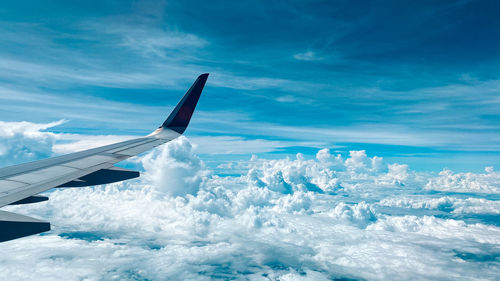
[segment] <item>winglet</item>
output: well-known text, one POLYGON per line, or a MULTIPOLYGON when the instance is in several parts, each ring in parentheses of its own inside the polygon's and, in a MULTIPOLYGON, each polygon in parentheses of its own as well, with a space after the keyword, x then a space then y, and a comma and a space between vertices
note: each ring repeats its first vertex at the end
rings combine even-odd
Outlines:
POLYGON ((181 134, 185 131, 189 123, 198 101, 200 96, 209 74, 205 72, 205 74, 200 75, 190 88, 165 121, 161 127, 166 128, 173 130, 181 134))

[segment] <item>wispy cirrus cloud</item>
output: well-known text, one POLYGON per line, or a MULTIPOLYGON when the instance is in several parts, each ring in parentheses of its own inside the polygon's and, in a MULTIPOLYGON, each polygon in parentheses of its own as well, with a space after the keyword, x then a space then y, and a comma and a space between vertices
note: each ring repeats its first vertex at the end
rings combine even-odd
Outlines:
POLYGON ((296 60, 311 61, 315 61, 324 59, 324 58, 317 55, 316 52, 312 51, 313 50, 308 50, 307 52, 294 54, 293 56, 296 60))

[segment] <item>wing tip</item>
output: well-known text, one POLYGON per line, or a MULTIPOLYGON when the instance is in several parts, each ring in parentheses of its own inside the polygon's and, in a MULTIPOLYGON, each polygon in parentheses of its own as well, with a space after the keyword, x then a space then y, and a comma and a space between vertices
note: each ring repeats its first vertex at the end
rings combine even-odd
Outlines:
POLYGON ((188 125, 196 106, 207 79, 210 73, 204 73, 200 75, 196 80, 165 121, 161 127, 165 127, 173 130, 181 134, 184 132, 188 125))

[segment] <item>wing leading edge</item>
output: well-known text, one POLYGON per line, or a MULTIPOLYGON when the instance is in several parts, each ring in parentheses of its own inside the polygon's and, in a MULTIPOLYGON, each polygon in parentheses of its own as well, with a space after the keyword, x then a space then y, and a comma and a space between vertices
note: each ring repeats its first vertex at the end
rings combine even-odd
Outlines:
MULTIPOLYGON (((57 187, 75 187, 104 184, 134 178, 139 176, 138 172, 112 166, 119 162, 177 138, 186 130, 208 77, 208 73, 199 76, 162 125, 150 135, 143 137, 113 144, 61 156, 3 168, 0 169, 0 207, 8 205, 34 203, 44 201, 44 196, 35 196, 44 191, 57 187)), ((50 223, 41 221, 36 219, 0 210, 0 242, 6 241, 50 230, 50 223)))

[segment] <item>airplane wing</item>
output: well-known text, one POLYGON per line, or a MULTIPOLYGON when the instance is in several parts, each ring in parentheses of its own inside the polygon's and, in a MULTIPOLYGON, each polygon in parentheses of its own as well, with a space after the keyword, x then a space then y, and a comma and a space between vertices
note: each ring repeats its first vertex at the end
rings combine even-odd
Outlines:
MULTIPOLYGON (((36 195, 54 187, 71 187, 90 186, 115 182, 139 177, 139 172, 129 170, 113 166, 114 164, 170 141, 181 135, 187 127, 209 74, 202 74, 197 79, 162 125, 150 135, 130 140, 83 151, 0 169, 0 206, 34 203, 48 200, 48 197, 36 195)), ((0 242, 6 241, 50 230, 50 223, 29 217, 5 211, 0 211, 0 242)))

